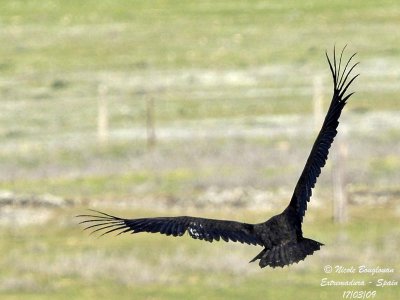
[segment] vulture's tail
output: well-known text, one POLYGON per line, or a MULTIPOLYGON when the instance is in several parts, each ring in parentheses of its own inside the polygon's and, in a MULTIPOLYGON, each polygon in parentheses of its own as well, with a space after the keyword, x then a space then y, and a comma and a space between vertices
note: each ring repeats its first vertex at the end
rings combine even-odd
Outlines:
POLYGON ((273 268, 278 267, 276 266, 283 267, 294 263, 298 263, 300 260, 304 260, 305 257, 320 249, 323 244, 313 240, 305 238, 296 243, 288 243, 284 245, 277 246, 271 249, 264 249, 254 258, 249 262, 253 262, 259 259, 260 260, 259 265, 262 268, 269 266, 273 268))

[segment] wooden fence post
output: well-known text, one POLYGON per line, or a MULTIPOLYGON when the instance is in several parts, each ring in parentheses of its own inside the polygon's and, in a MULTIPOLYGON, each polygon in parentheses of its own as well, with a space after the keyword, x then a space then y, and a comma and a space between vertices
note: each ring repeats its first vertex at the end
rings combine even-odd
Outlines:
POLYGON ((346 141, 346 131, 344 127, 338 135, 336 143, 336 147, 333 147, 333 165, 332 170, 333 192, 333 221, 336 223, 343 223, 347 222, 348 218, 347 209, 347 196, 345 174, 345 163, 348 152, 346 141))
POLYGON ((147 141, 147 145, 148 149, 153 149, 156 143, 155 123, 154 108, 154 100, 152 96, 145 96, 146 106, 146 127, 147 141))
POLYGON ((98 108, 97 131, 97 136, 98 140, 101 144, 105 144, 108 142, 109 134, 108 111, 108 107, 107 94, 108 88, 107 86, 103 84, 99 84, 98 89, 98 108))
POLYGON ((316 75, 313 80, 313 102, 314 122, 314 126, 317 133, 320 129, 322 125, 323 119, 323 83, 322 76, 320 75, 316 75))

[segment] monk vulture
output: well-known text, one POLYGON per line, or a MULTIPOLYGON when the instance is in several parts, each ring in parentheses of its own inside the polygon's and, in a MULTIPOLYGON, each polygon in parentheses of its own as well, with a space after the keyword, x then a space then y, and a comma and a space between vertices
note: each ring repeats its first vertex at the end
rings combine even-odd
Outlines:
POLYGON ((342 64, 343 48, 337 60, 334 48, 333 53, 333 64, 327 53, 325 53, 333 79, 333 96, 325 119, 307 160, 305 166, 295 187, 289 205, 279 214, 262 223, 250 224, 234 221, 203 218, 187 216, 127 219, 96 211, 92 214, 78 215, 86 219, 81 222, 94 232, 101 231, 105 234, 117 231, 119 233, 138 233, 142 232, 159 233, 175 237, 184 235, 186 231, 193 238, 210 242, 220 240, 238 242, 262 246, 263 250, 255 257, 250 262, 259 261, 259 266, 263 268, 269 266, 274 268, 278 266, 282 267, 304 260, 306 256, 311 255, 320 248, 323 244, 308 238, 303 237, 302 224, 306 209, 318 177, 327 160, 329 149, 337 133, 338 121, 344 106, 352 94, 346 91, 359 74, 353 76, 351 73, 358 63, 351 62, 356 53, 348 59, 346 64, 342 64))

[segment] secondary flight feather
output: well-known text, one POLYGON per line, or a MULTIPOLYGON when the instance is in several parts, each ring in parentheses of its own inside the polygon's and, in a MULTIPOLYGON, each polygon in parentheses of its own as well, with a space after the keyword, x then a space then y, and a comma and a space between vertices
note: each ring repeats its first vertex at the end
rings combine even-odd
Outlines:
POLYGON ((81 223, 86 224, 86 228, 95 232, 102 232, 102 235, 113 232, 124 233, 138 233, 142 232, 159 233, 175 237, 182 236, 187 232, 192 238, 210 242, 222 240, 226 242, 230 241, 262 246, 263 250, 250 262, 258 261, 260 267, 281 267, 304 260, 306 256, 311 255, 320 248, 323 244, 308 238, 303 237, 302 224, 306 209, 319 175, 326 162, 331 145, 336 135, 340 116, 345 105, 353 93, 348 93, 348 89, 358 75, 352 75, 354 69, 358 63, 351 63, 356 54, 351 55, 346 63, 342 64, 344 47, 338 58, 334 47, 333 62, 325 52, 326 57, 333 80, 333 96, 321 129, 315 141, 300 177, 295 187, 289 205, 280 213, 261 223, 251 224, 227 220, 220 220, 187 216, 127 219, 115 216, 102 212, 92 210, 94 214, 86 214, 77 216, 85 218, 81 223))

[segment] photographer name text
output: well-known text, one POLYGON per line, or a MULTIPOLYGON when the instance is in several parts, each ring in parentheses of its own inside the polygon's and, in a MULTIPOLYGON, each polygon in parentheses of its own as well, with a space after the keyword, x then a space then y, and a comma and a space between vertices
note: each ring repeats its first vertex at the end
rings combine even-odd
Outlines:
POLYGON ((324 272, 327 274, 343 274, 354 275, 358 274, 363 275, 368 275, 375 278, 372 280, 355 279, 345 280, 333 280, 326 277, 321 279, 320 286, 324 287, 331 286, 363 286, 388 287, 393 287, 399 285, 397 280, 380 278, 381 276, 388 275, 392 275, 396 272, 394 268, 386 267, 382 267, 378 266, 374 267, 364 265, 356 266, 347 266, 337 265, 333 266, 329 265, 324 265, 324 272))

